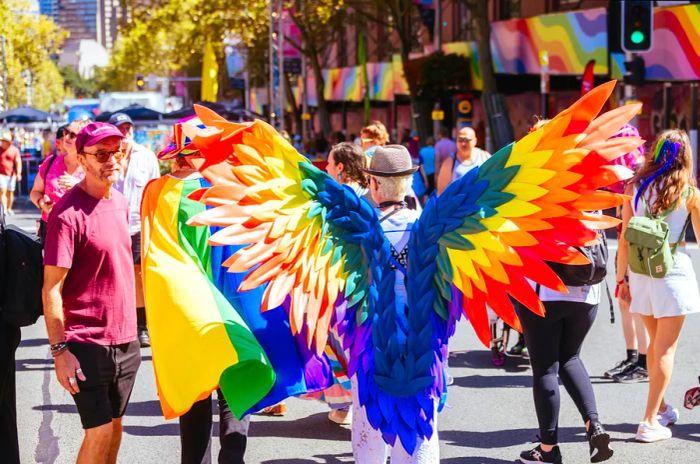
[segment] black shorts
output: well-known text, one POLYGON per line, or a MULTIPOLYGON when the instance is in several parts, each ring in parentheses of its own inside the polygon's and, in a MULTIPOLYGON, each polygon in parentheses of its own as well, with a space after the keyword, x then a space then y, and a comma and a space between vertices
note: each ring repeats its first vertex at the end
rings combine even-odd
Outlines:
POLYGON ((93 344, 69 342, 69 349, 78 360, 86 380, 82 381, 78 379, 79 394, 73 395, 84 430, 109 423, 115 418, 121 418, 124 414, 134 386, 137 371, 141 362, 140 344, 135 340, 126 344, 104 346, 93 344))
POLYGON ((131 249, 132 253, 133 261, 135 265, 141 263, 141 231, 131 235, 131 249))

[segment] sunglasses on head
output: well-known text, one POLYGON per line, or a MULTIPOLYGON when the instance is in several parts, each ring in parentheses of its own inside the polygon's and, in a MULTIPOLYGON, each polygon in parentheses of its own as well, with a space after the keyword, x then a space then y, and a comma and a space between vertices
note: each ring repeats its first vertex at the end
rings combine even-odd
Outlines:
POLYGON ((463 143, 467 143, 472 141, 474 139, 467 137, 458 137, 458 142, 463 143))
POLYGON ((94 156, 98 162, 102 164, 107 162, 114 156, 118 162, 120 160, 124 157, 124 153, 121 148, 112 151, 104 150, 98 151, 94 153, 86 152, 84 150, 83 154, 87 155, 94 156))

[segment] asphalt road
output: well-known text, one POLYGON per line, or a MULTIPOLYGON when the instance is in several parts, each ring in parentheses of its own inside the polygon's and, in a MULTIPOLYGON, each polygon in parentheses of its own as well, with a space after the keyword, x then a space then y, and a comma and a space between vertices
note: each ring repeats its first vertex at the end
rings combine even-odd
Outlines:
MULTIPOLYGON (((497 464, 514 462, 520 451, 531 446, 529 442, 536 440, 536 422, 531 392, 531 376, 527 365, 510 362, 503 368, 494 368, 490 362, 490 353, 480 346, 469 325, 462 321, 452 342, 450 363, 455 382, 449 389, 448 405, 440 417, 440 438, 442 462, 452 464, 497 464)), ((658 444, 638 444, 632 440, 638 421, 642 418, 648 384, 621 385, 603 379, 599 376, 624 356, 624 346, 619 321, 611 326, 607 302, 602 302, 596 322, 584 345, 582 356, 592 377, 600 414, 612 436, 615 456, 611 462, 626 463, 700 463, 700 410, 687 411, 681 407, 681 420, 673 427, 674 438, 658 444)), ((48 349, 44 325, 42 319, 35 326, 23 329, 22 342, 17 354, 18 421, 23 463, 69 463, 74 461, 82 436, 79 420, 72 399, 56 382, 48 349)), ((288 401, 289 414, 280 418, 253 416, 247 454, 247 463, 291 464, 352 462, 349 430, 327 421, 327 408, 318 402, 293 399, 288 401)), ((125 432, 119 461, 125 463, 178 463, 180 455, 177 421, 166 421, 162 418, 156 394, 150 351, 146 349, 131 402, 125 418, 125 432)), ((680 407, 685 390, 697 384, 700 371, 700 316, 688 318, 680 341, 675 370, 667 398, 670 403, 680 407)), ((574 406, 562 388, 562 404, 560 418, 560 440, 566 464, 588 462, 583 425, 574 406)), ((34 226, 35 216, 19 208, 20 213, 9 220, 29 229, 34 226)), ((700 252, 694 247, 690 252, 697 271, 700 271, 700 252)), ((214 454, 218 450, 217 438, 212 441, 214 454)))

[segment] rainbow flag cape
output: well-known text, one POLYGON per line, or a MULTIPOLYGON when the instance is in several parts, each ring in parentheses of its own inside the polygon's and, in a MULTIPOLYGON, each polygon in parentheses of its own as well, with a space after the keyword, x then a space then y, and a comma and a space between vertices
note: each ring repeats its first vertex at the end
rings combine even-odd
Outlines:
POLYGON ((192 227, 185 224, 187 218, 206 207, 186 198, 192 190, 201 187, 201 179, 183 180, 166 175, 151 182, 145 189, 141 207, 143 232, 142 263, 147 316, 152 345, 153 361, 161 407, 166 419, 177 417, 188 411, 194 402, 207 397, 219 385, 232 412, 240 419, 271 390, 275 381, 275 373, 265 352, 244 320, 213 283, 210 247, 206 244, 210 234, 208 227, 192 227))

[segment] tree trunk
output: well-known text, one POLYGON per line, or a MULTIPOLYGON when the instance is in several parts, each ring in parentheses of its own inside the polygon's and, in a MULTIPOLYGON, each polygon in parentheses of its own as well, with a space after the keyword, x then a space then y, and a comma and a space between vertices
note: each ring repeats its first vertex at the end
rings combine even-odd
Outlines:
POLYGON ((301 113, 298 106, 296 102, 294 93, 292 89, 291 80, 288 74, 284 73, 285 85, 285 89, 286 97, 292 109, 294 124, 294 131, 290 130, 290 136, 293 133, 302 133, 302 120, 301 113))
POLYGON ((479 64, 483 81, 482 101, 485 109, 492 142, 492 149, 497 150, 512 142, 514 138, 513 130, 504 96, 498 93, 497 84, 493 67, 493 60, 490 45, 490 29, 488 15, 488 0, 467 0, 466 3, 472 12, 474 30, 479 56, 479 64))
POLYGON ((324 97, 324 80, 321 67, 317 53, 309 53, 307 56, 311 63, 314 76, 317 101, 317 107, 321 130, 324 136, 329 136, 331 132, 330 115, 329 115, 327 103, 324 97))

